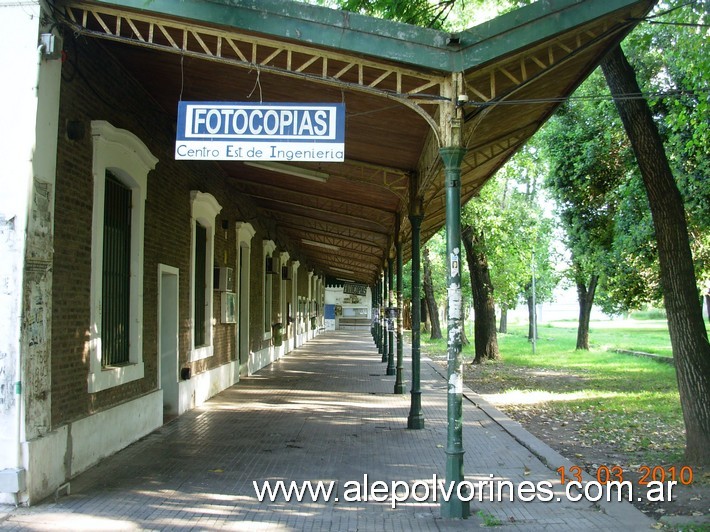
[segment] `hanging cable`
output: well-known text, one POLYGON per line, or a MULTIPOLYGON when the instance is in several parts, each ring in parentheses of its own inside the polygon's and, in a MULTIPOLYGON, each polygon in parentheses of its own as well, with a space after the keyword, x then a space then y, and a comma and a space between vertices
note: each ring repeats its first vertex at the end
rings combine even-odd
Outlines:
POLYGON ((260 70, 259 65, 255 65, 256 67, 257 74, 254 87, 252 89, 250 93, 248 94, 247 99, 250 99, 257 87, 258 85, 259 91, 259 102, 263 104, 262 89, 260 82, 260 70))
POLYGON ((183 93, 184 85, 184 54, 185 53, 181 54, 180 62, 181 82, 179 98, 179 101, 182 102, 183 93))
POLYGON ((656 93, 636 93, 622 94, 617 96, 605 95, 573 96, 563 97, 537 98, 509 100, 493 100, 485 102, 467 102, 464 106, 471 107, 488 107, 502 105, 520 105, 531 104, 562 103, 566 101, 615 101, 642 100, 666 98, 695 97, 706 95, 710 95, 710 89, 705 89, 698 91, 686 91, 682 90, 656 93))
POLYGON ((648 20, 644 22, 646 22, 649 24, 661 25, 678 26, 684 27, 703 28, 710 27, 710 24, 691 23, 673 22, 668 22, 648 20))

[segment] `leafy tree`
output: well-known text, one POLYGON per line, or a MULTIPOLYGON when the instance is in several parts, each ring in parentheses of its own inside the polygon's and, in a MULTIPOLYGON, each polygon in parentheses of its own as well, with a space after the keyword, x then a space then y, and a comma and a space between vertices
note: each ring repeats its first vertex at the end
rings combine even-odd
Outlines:
POLYGON ((602 62, 602 68, 637 159, 649 201, 657 239, 661 278, 679 389, 686 430, 686 459, 697 464, 710 464, 710 352, 710 345, 701 312, 683 200, 673 175, 662 141, 648 104, 642 99, 625 99, 624 95, 641 93, 634 71, 619 45, 602 62))
MULTIPOLYGON (((531 297, 532 275, 531 263, 533 251, 527 238, 520 238, 514 233, 534 227, 533 217, 529 216, 531 205, 532 193, 537 186, 530 186, 528 176, 538 174, 531 148, 526 147, 512 158, 497 174, 495 180, 490 183, 480 197, 485 199, 489 193, 494 192, 490 199, 492 208, 491 215, 499 216, 494 233, 501 233, 494 237, 501 242, 492 253, 491 259, 493 263, 491 274, 493 284, 496 288, 496 300, 501 312, 499 332, 507 333, 507 311, 516 308, 518 303, 531 297)), ((540 253, 541 257, 547 258, 546 253, 540 253)), ((537 268, 538 272, 545 268, 537 268)))
POLYGON ((382 18, 433 28, 441 28, 456 0, 441 0, 437 1, 421 0, 344 0, 341 4, 341 8, 348 11, 364 13, 382 18))
POLYGON ((391 20, 432 28, 442 28, 453 7, 457 0, 440 0, 436 1, 422 0, 342 0, 338 1, 330 0, 315 0, 314 3, 331 7, 336 7, 348 11, 391 20))
POLYGON ((544 129, 540 136, 550 167, 545 184, 556 202, 559 219, 571 257, 571 266, 567 273, 575 285, 578 293, 579 317, 576 349, 589 350, 589 321, 598 286, 613 268, 611 259, 615 238, 615 221, 620 210, 617 192, 628 176, 631 160, 629 147, 620 128, 611 128, 607 117, 613 103, 606 101, 598 102, 590 96, 602 92, 603 80, 597 72, 575 93, 576 99, 563 105, 544 129))
MULTIPOLYGON (((603 266, 604 282, 599 298, 599 303, 603 310, 609 314, 619 314, 642 308, 648 304, 659 305, 662 298, 656 241, 648 201, 638 171, 638 167, 633 160, 634 168, 629 171, 628 178, 621 183, 614 193, 617 204, 613 230, 613 240, 608 260, 603 266)), ((621 132, 621 124, 616 129, 621 132)))
MULTIPOLYGON (((687 458, 707 462, 709 425, 708 416, 699 405, 708 403, 708 358, 707 338, 702 321, 697 318, 698 297, 692 272, 694 265, 701 281, 705 274, 708 232, 707 169, 707 107, 707 91, 697 74, 707 71, 707 54, 702 54, 698 28, 693 28, 687 36, 675 26, 648 26, 632 34, 629 47, 639 66, 639 75, 649 89, 646 93, 676 91, 676 98, 651 99, 652 112, 644 100, 628 96, 641 94, 634 74, 619 48, 604 63, 606 81, 618 97, 617 104, 638 162, 638 168, 631 167, 610 147, 625 145, 626 141, 609 143, 608 139, 620 128, 613 126, 617 116, 603 109, 598 114, 573 101, 578 116, 561 126, 569 142, 561 149, 558 138, 547 139, 549 149, 559 165, 550 165, 570 180, 563 189, 579 202, 575 210, 563 202, 569 197, 561 194, 562 208, 574 216, 568 235, 573 258, 582 251, 586 260, 576 271, 578 275, 590 264, 603 276, 602 304, 611 311, 632 308, 658 295, 662 285, 671 328, 677 328, 673 344, 677 359, 683 360, 678 376, 688 432, 687 458), (599 179, 606 165, 615 159, 619 163, 610 175, 624 178, 616 183, 599 179), (595 130, 596 144, 604 148, 600 151, 585 132, 588 128, 595 130), (595 215, 590 218, 588 206, 599 198, 595 215), (683 197, 679 192, 670 169, 676 172, 683 197), (695 265, 687 252, 691 245, 695 255, 695 265), (680 54, 667 54, 668 49, 683 50, 680 54), (594 116, 600 116, 609 125, 600 124, 594 116), (664 156, 663 137, 670 156, 664 156), (687 209, 688 228, 683 207, 683 198, 687 209), (576 179, 580 186, 569 186, 576 179), (593 164, 578 164, 589 159, 593 164), (584 128, 575 128, 575 124, 584 124, 584 128)), ((673 10, 674 16, 681 17, 681 10, 673 10)), ((563 223, 571 221, 562 214, 563 223)))
POLYGON ((697 280, 705 295, 710 315, 710 214, 710 124, 707 119, 710 106, 708 94, 707 75, 710 70, 710 56, 707 52, 708 33, 707 24, 710 2, 706 0, 673 4, 663 0, 659 3, 656 15, 646 24, 641 25, 625 40, 625 49, 631 62, 635 65, 637 76, 647 93, 663 95, 649 98, 649 104, 665 146, 669 164, 673 172, 684 202, 697 280))
MULTIPOLYGON (((532 302, 532 276, 535 274, 537 298, 542 301, 550 298, 558 279, 550 262, 552 233, 552 223, 544 214, 538 198, 537 176, 541 173, 541 162, 537 149, 531 144, 514 156, 496 176, 484 186, 478 197, 468 202, 462 213, 462 239, 468 261, 475 312, 476 362, 498 357, 495 330, 494 298, 503 311, 515 307, 520 300, 532 302)), ((534 328, 534 312, 531 313, 530 331, 534 328)))

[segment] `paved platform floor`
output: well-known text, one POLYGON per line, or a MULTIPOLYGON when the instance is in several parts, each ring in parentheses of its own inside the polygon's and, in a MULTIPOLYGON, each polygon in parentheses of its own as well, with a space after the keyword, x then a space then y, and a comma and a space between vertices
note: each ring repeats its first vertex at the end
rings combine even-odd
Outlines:
MULTIPOLYGON (((464 412, 465 479, 471 481, 510 480, 516 487, 525 481, 554 483, 554 495, 551 502, 479 501, 474 493, 469 520, 442 519, 439 502, 409 500, 391 508, 391 502, 352 501, 356 494, 354 481, 372 486, 377 481, 419 484, 417 494, 422 499, 435 474, 442 481, 445 470, 446 422, 446 382, 435 362, 422 361, 422 390, 425 429, 407 430, 410 394, 394 395, 394 377, 388 375, 368 331, 325 333, 282 359, 213 398, 203 406, 185 414, 72 480, 69 494, 29 508, 13 509, 0 524, 0 528, 12 530, 333 530, 460 530, 496 524, 503 530, 648 530, 653 522, 627 503, 599 504, 567 501, 554 469, 570 463, 466 389, 464 412), (274 502, 257 500, 253 482, 261 487, 266 480, 334 482, 331 500, 286 501, 282 494, 274 502)), ((407 358, 407 385, 410 364, 407 358)))

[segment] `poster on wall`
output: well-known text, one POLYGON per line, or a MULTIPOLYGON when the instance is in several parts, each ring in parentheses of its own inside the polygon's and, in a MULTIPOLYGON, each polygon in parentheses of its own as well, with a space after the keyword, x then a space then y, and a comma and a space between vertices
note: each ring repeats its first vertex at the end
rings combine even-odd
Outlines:
POLYGON ((175 160, 268 161, 311 162, 344 162, 345 104, 317 103, 272 103, 196 101, 181 101, 178 105, 178 116, 175 151, 175 160))
POLYGON ((325 326, 326 330, 330 331, 335 330, 336 317, 335 304, 325 304, 324 309, 325 326))
POLYGON ((358 283, 354 283, 346 282, 343 288, 343 293, 348 294, 366 297, 367 293, 367 285, 358 283))

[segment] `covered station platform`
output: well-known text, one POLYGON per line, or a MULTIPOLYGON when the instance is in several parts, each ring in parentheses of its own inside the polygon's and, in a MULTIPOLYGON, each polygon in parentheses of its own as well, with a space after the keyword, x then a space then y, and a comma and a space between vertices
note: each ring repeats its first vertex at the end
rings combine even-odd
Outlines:
POLYGON ((423 430, 407 430, 409 396, 391 394, 393 378, 387 374, 368 332, 328 332, 173 421, 77 477, 41 505, 14 510, 1 525, 7 530, 342 530, 459 530, 497 522, 496 529, 529 531, 580 530, 650 530, 654 522, 628 503, 568 501, 555 469, 573 464, 486 403, 468 388, 464 390, 465 479, 478 488, 478 482, 510 482, 514 487, 514 500, 509 500, 506 487, 503 502, 491 501, 489 492, 472 494, 471 517, 465 521, 441 518, 439 501, 409 499, 393 505, 386 492, 371 490, 378 481, 389 487, 398 482, 398 496, 404 496, 404 485, 417 486, 418 499, 424 499, 426 482, 430 487, 434 476, 443 482, 444 447, 447 428, 446 402, 447 388, 443 365, 425 358, 422 362, 422 405, 427 422, 423 430), (280 496, 274 501, 258 501, 253 482, 262 488, 264 482, 333 483, 332 498, 313 501, 307 491, 301 502, 280 496), (520 496, 516 490, 523 483, 550 483, 554 492, 551 501, 521 500, 532 496, 529 491, 520 496), (352 482, 368 486, 369 500, 353 501, 352 482), (374 502, 372 493, 386 500, 374 502))
MULTIPOLYGON (((0 131, 8 184, 0 203, 4 291, 0 312, 0 335, 5 341, 0 358, 0 501, 39 507, 14 511, 3 524, 25 529, 76 528, 236 528, 243 527, 363 529, 446 528, 445 517, 466 517, 462 501, 391 505, 371 502, 257 503, 251 482, 269 479, 336 481, 340 497, 345 483, 363 478, 410 483, 438 477, 456 482, 501 478, 516 482, 552 478, 563 457, 541 460, 517 440, 526 440, 464 391, 461 369, 461 209, 649 12, 654 0, 545 0, 455 34, 284 0, 38 0, 34 2, 1 2, 0 28, 15 41, 0 52, 12 74, 3 86, 14 101, 6 122, 23 126, 0 131), (292 105, 343 109, 342 156, 204 158, 204 150, 182 159, 179 112, 187 102, 233 102, 267 113, 292 105), (403 340, 403 262, 412 260, 412 301, 420 300, 420 247, 444 226, 447 234, 449 370, 420 359, 419 305, 413 305, 411 359, 403 340), (367 331, 326 331, 326 292, 331 280, 350 284, 374 314, 375 343, 367 331), (59 494, 56 504, 40 502, 59 494)), ((610 528, 624 521, 589 504, 559 502, 473 505, 508 526, 521 528, 610 528)), ((623 505, 633 515, 631 528, 646 521, 623 505)))

